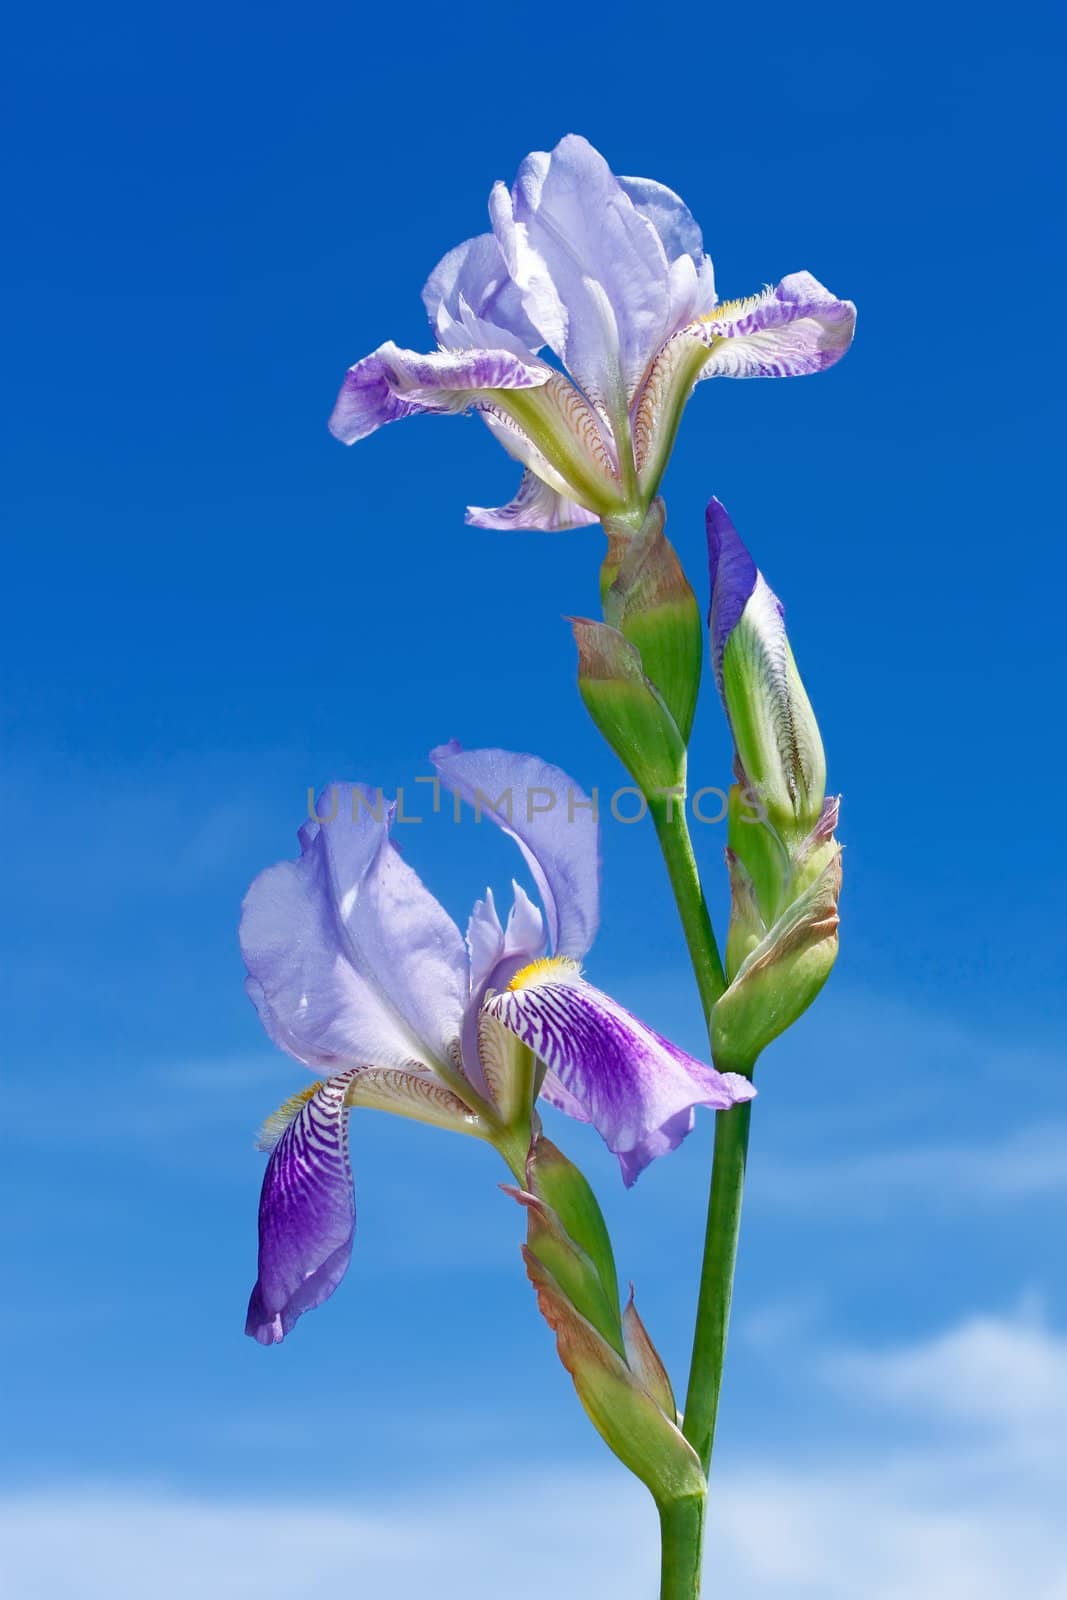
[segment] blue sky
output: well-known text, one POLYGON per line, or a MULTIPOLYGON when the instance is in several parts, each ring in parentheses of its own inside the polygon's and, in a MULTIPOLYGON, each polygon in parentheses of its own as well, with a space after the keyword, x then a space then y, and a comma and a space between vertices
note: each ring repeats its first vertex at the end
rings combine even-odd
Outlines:
MULTIPOLYGON (((719 494, 788 609, 791 636, 823 728, 847 846, 842 958, 819 1007, 764 1060, 720 1457, 716 1560, 735 1600, 790 1600, 1067 1593, 1054 1519, 1065 1487, 1053 1443, 1067 1416, 1067 1285, 1060 1250, 1067 1166, 1062 930, 1062 408, 1062 31, 1045 8, 920 8, 815 23, 773 3, 748 17, 568 7, 429 9, 205 7, 54 9, 9 23, 4 121, 9 153, 3 603, 5 1102, 5 1439, 0 1445, 0 1520, 13 1600, 174 1592, 310 1594, 341 1573, 371 1592, 494 1595, 493 1554, 552 1515, 556 1587, 610 1582, 623 1600, 648 1594, 655 1531, 643 1501, 585 1425, 521 1276, 517 1220, 488 1151, 369 1114, 353 1127, 361 1226, 352 1271, 335 1300, 275 1351, 242 1338, 261 1164, 250 1134, 301 1075, 268 1047, 243 993, 234 930, 243 889, 261 867, 292 852, 307 786, 341 775, 390 786, 412 780, 442 738, 533 749, 604 790, 620 780, 578 702, 566 613, 595 613, 601 533, 502 535, 464 529, 462 507, 507 499, 516 471, 475 419, 411 422, 345 451, 324 428, 344 367, 382 341, 425 342, 419 287, 444 249, 483 228, 489 184, 572 128, 599 144, 615 168, 669 182, 698 215, 724 297, 805 267, 861 308, 856 348, 832 373, 800 382, 705 385, 689 407, 666 484, 670 533, 703 596, 703 503, 719 494)), ((687 1348, 711 1127, 626 1193, 586 1130, 559 1130, 599 1187, 651 1329, 680 1376, 687 1348)), ((701 1023, 648 829, 606 826, 603 928, 589 974, 695 1051, 701 1023)), ((405 840, 408 856, 456 917, 515 868, 505 841, 429 819, 405 840)), ((731 758, 715 699, 705 691, 691 760, 695 783, 725 784, 731 758)), ((707 826, 697 843, 722 919, 721 830, 707 826)))

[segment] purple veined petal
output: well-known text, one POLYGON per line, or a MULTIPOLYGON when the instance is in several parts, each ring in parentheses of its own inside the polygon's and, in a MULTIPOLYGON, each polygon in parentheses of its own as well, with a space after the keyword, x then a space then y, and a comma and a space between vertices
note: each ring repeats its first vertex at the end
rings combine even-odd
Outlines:
MULTIPOLYGON (((419 1043, 413 1058, 444 1069, 453 1065, 468 995, 469 969, 465 945, 458 928, 389 839, 388 828, 394 808, 383 806, 381 796, 344 784, 334 786, 337 798, 336 815, 320 826, 314 843, 326 854, 334 902, 352 966, 371 983, 419 1043), (368 840, 375 841, 368 859, 368 840)), ((384 1064, 394 1064, 374 1055, 363 1057, 384 1064)))
POLYGON ((554 1072, 546 1071, 539 1098, 556 1108, 576 1121, 588 1124, 591 1119, 579 1101, 564 1086, 554 1072))
POLYGON ((476 1112, 429 1072, 412 1069, 392 1069, 370 1067, 358 1071, 350 1081, 346 1104, 351 1108, 379 1110, 450 1131, 460 1132, 483 1138, 488 1136, 489 1129, 476 1112))
POLYGON ((346 1093, 355 1074, 351 1070, 323 1082, 287 1104, 267 1126, 267 1148, 275 1138, 263 1183, 259 1212, 259 1274, 249 1302, 246 1332, 263 1345, 279 1343, 305 1311, 315 1308, 332 1295, 349 1266, 355 1222, 355 1206, 347 1143, 346 1093))
POLYGON ((811 374, 833 365, 847 351, 854 330, 856 311, 851 302, 838 300, 807 272, 785 277, 778 286, 744 301, 727 302, 699 316, 671 336, 655 356, 635 402, 632 423, 635 456, 641 488, 648 495, 655 493, 664 472, 684 408, 697 382, 709 377, 779 377, 811 374))
POLYGON ((576 1100, 620 1162, 625 1183, 631 1184, 651 1160, 677 1146, 690 1130, 695 1105, 723 1109, 755 1095, 750 1081, 736 1074, 720 1074, 665 1040, 601 991, 584 981, 572 963, 549 961, 528 975, 519 973, 514 986, 491 997, 485 1008, 528 1045, 576 1100))
POLYGON ((572 374, 584 393, 608 416, 617 417, 626 406, 657 349, 673 331, 670 262, 655 223, 638 208, 600 154, 583 138, 568 134, 551 153, 534 152, 525 159, 511 190, 498 183, 489 204, 492 224, 510 275, 520 290, 528 318, 572 374))
POLYGON ((496 508, 468 507, 465 520, 469 525, 493 530, 510 531, 517 529, 557 531, 595 523, 599 520, 597 513, 578 504, 568 483, 507 412, 488 406, 479 411, 482 419, 494 437, 513 458, 522 462, 525 468, 517 495, 508 505, 496 508))
POLYGON ((530 356, 524 358, 506 349, 467 349, 438 351, 425 354, 399 348, 391 341, 348 369, 329 422, 330 431, 344 444, 357 442, 388 423, 414 415, 426 413, 458 413, 476 406, 488 391, 538 388, 552 376, 552 369, 530 356))
MULTIPOLYGON (((525 314, 519 292, 511 279, 496 237, 491 232, 466 241, 449 252, 438 264, 427 280, 421 295, 435 335, 443 348, 452 348, 457 326, 467 334, 477 327, 496 331, 489 347, 509 349, 518 354, 536 354, 544 342, 525 314)), ((460 337, 460 348, 466 340, 460 337)))
POLYGON ((581 960, 594 940, 599 917, 599 830, 593 804, 567 774, 534 756, 493 749, 465 751, 454 740, 431 751, 430 759, 443 781, 474 808, 476 817, 486 816, 516 841, 528 865, 544 905, 553 953, 581 960))
POLYGON ((711 589, 709 620, 712 659, 717 683, 721 693, 723 684, 722 661, 726 643, 756 587, 759 576, 755 563, 739 536, 723 504, 713 496, 706 509, 706 523, 711 589))
MULTIPOLYGON (((242 955, 249 975, 246 987, 267 1032, 276 1044, 313 1069, 331 1074, 353 1062, 370 1060, 395 1066, 426 1057, 425 1048, 368 975, 354 966, 349 940, 340 920, 333 876, 320 827, 311 822, 300 829, 301 857, 269 868, 255 879, 244 900, 239 936, 242 955)), ((368 868, 385 834, 385 818, 376 823, 369 810, 364 833, 350 839, 352 850, 346 865, 349 877, 357 883, 368 868)), ((344 806, 339 786, 329 786, 320 799, 320 815, 329 815, 334 803, 339 817, 344 806)))
POLYGON ((698 374, 701 379, 718 376, 739 377, 787 377, 817 373, 835 364, 847 352, 855 330, 856 308, 852 302, 837 299, 807 271, 789 275, 776 286, 748 299, 721 304, 685 331, 699 337, 712 352, 698 374))
POLYGON ((498 531, 528 530, 533 531, 565 531, 597 523, 600 519, 597 513, 582 507, 547 484, 529 467, 523 474, 518 491, 512 501, 502 507, 488 508, 469 506, 464 520, 471 526, 498 531))
POLYGON ((603 514, 622 507, 624 499, 612 437, 592 407, 565 376, 555 373, 534 392, 496 394, 492 403, 479 408, 484 421, 500 444, 558 496, 558 504, 549 499, 527 509, 534 488, 524 486, 514 503, 498 512, 472 508, 467 520, 488 526, 488 518, 510 516, 517 506, 529 517, 536 513, 557 526, 593 523, 603 514))

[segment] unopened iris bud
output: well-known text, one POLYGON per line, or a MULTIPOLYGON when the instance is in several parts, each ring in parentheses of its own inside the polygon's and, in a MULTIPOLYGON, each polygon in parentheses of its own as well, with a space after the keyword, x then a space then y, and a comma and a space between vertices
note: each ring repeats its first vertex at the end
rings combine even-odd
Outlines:
POLYGON ((569 1236, 594 1264, 606 1297, 617 1311, 619 1303, 618 1279, 609 1232, 596 1196, 581 1171, 549 1140, 542 1135, 532 1141, 526 1167, 527 1189, 544 1204, 552 1208, 569 1236))
MULTIPOLYGON (((728 945, 728 987, 714 1007, 711 1020, 713 1056, 720 1065, 751 1066, 765 1047, 798 1019, 819 993, 836 959, 838 944, 838 900, 841 883, 841 848, 833 839, 826 841, 818 874, 756 943, 751 943, 735 969, 740 947, 736 941, 728 945)), ((736 872, 745 872, 735 858, 730 862, 735 901, 730 940, 735 941, 735 925, 740 926, 736 872)), ((754 899, 747 909, 755 924, 759 924, 754 899)))
POLYGON ((684 783, 687 749, 678 727, 661 694, 644 673, 640 651, 615 626, 574 617, 572 626, 579 653, 579 690, 594 723, 646 796, 661 791, 673 791, 684 783))
POLYGON ((761 575, 720 501, 712 499, 706 512, 712 599, 709 621, 714 671, 729 719, 744 781, 758 794, 770 822, 788 846, 800 840, 818 824, 825 796, 826 769, 822 743, 812 707, 800 679, 786 633, 782 606, 761 575))
POLYGON ((663 499, 655 498, 638 532, 627 522, 607 517, 603 523, 610 545, 600 574, 605 623, 617 629, 637 649, 644 674, 658 691, 673 718, 683 745, 688 745, 700 683, 703 652, 703 628, 698 603, 675 552, 664 533, 665 513, 663 499))
POLYGON ((747 1069, 764 1048, 802 1014, 824 983, 836 958, 841 856, 834 834, 839 802, 825 797, 825 760, 818 728, 789 647, 781 606, 756 567, 720 502, 711 500, 707 518, 712 587, 711 637, 714 668, 734 737, 738 781, 729 796, 727 857, 733 902, 725 957, 728 986, 711 1015, 715 1061, 747 1069))
POLYGON ((660 1506, 705 1492, 706 1484, 699 1460, 679 1429, 672 1390, 662 1362, 631 1300, 620 1317, 617 1282, 610 1242, 600 1209, 585 1178, 547 1139, 534 1138, 527 1168, 528 1190, 507 1190, 526 1208, 528 1228, 524 1257, 540 1310, 556 1336, 558 1352, 588 1415, 613 1452, 648 1486, 660 1506))

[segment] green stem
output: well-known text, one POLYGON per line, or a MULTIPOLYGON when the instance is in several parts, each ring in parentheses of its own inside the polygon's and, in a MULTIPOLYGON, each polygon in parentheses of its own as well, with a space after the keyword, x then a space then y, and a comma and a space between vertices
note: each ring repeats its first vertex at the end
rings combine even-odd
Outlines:
POLYGON ((699 991, 706 1022, 710 1021, 711 1009, 726 988, 726 980, 702 886, 686 819, 684 797, 680 793, 673 798, 649 797, 649 805, 679 913, 699 991))
POLYGON ((700 1590, 705 1502, 704 1496, 672 1502, 660 1507, 662 1561, 660 1600, 698 1600, 700 1590))
MULTIPOLYGON (((696 1451, 706 1474, 710 1466, 724 1363, 737 1250, 750 1118, 748 1103, 717 1114, 713 1168, 683 1432, 696 1451)), ((669 808, 660 802, 653 815, 687 942, 706 1020, 727 984, 696 865, 682 803, 676 802, 669 808)), ((750 1064, 729 1063, 733 1070, 750 1071, 750 1064)))
POLYGON ((706 1474, 710 1468, 726 1349, 739 1232, 750 1119, 750 1102, 716 1113, 714 1158, 689 1381, 682 1430, 698 1455, 706 1474))

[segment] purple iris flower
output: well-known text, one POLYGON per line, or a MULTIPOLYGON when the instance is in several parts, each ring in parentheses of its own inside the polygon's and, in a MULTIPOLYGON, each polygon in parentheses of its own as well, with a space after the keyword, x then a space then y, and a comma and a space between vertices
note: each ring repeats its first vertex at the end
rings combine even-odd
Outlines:
POLYGON ((422 293, 438 349, 425 355, 387 343, 349 369, 330 420, 331 431, 350 444, 392 421, 421 413, 478 411, 504 448, 526 468, 517 495, 503 508, 468 508, 467 521, 481 527, 563 529, 610 517, 640 524, 664 472, 684 404, 702 377, 800 376, 832 366, 850 346, 856 307, 835 297, 805 271, 745 300, 718 302, 699 227, 679 196, 650 179, 617 177, 586 139, 568 134, 553 151, 527 155, 511 190, 498 182, 490 198, 491 231, 457 246, 437 265, 422 293))
POLYGON ((270 1153, 259 1211, 259 1275, 249 1306, 247 1332, 264 1344, 280 1341, 303 1312, 322 1303, 335 1290, 350 1260, 356 1212, 347 1152, 347 1118, 354 1105, 385 1109, 496 1142, 507 1133, 514 1059, 535 1056, 545 1069, 540 1094, 569 1115, 594 1125, 618 1157, 627 1184, 656 1156, 676 1147, 692 1127, 696 1105, 724 1109, 754 1093, 746 1078, 716 1071, 672 1045, 583 978, 579 967, 597 932, 599 892, 598 830, 591 804, 566 774, 532 756, 491 749, 465 752, 452 742, 430 756, 443 784, 515 839, 542 901, 540 909, 517 884, 506 924, 501 923, 490 891, 474 906, 465 937, 399 853, 389 834, 396 808, 362 785, 331 784, 299 833, 301 855, 261 873, 245 898, 240 934, 248 991, 272 1040, 322 1077, 288 1102, 267 1123, 260 1142, 270 1153))

